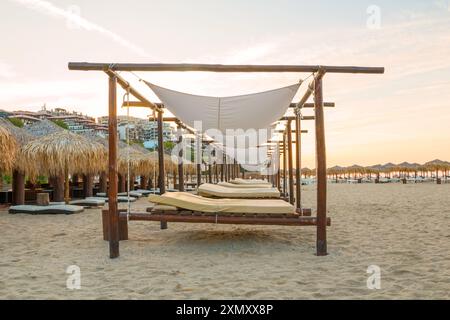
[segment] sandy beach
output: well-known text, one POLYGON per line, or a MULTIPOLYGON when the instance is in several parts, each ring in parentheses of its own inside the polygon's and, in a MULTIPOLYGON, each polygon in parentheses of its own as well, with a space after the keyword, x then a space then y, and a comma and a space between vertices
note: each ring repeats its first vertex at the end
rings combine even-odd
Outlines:
MULTIPOLYGON (((329 216, 333 219, 328 234, 329 256, 315 257, 315 229, 308 227, 274 227, 185 224, 169 224, 169 230, 160 231, 158 223, 134 222, 130 223, 130 241, 121 242, 121 257, 113 261, 108 258, 108 244, 102 240, 100 209, 87 210, 83 213, 70 216, 47 216, 9 215, 4 209, 0 213, 0 299, 270 299, 315 299, 319 298, 342 299, 450 299, 450 185, 420 184, 394 184, 386 185, 364 184, 360 185, 329 185, 329 216), (77 264, 81 270, 81 290, 66 289, 66 267, 77 264), (381 269, 381 290, 369 290, 366 285, 368 265, 378 265, 381 269)), ((305 205, 313 205, 315 198, 314 186, 306 186, 304 190, 305 205)), ((147 204, 145 198, 132 206, 142 211, 147 204)))

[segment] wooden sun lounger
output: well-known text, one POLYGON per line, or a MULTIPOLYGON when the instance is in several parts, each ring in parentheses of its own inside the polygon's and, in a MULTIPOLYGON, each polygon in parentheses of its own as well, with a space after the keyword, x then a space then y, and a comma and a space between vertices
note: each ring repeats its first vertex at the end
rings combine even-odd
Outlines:
MULTIPOLYGON (((88 198, 70 201, 69 204, 72 205, 81 206, 85 208, 85 209, 94 208, 99 208, 104 206, 106 202, 104 199, 92 197, 93 198, 88 198)), ((50 205, 65 205, 65 202, 50 202, 50 205)))
MULTIPOLYGON (((306 217, 295 213, 295 208, 291 205, 281 200, 257 200, 215 199, 205 198, 181 192, 178 195, 174 194, 166 194, 162 196, 149 195, 149 201, 159 202, 155 206, 148 208, 146 213, 142 212, 131 212, 127 214, 126 210, 119 210, 119 230, 120 240, 128 240, 128 221, 155 221, 161 223, 161 229, 167 229, 167 222, 194 223, 229 224, 252 225, 303 226, 317 226, 317 217, 306 217)), ((104 239, 109 240, 108 223, 108 210, 103 210, 103 223, 104 239)), ((327 225, 331 226, 331 219, 327 218, 327 225)))
POLYGON ((239 184, 227 182, 220 182, 216 185, 224 186, 225 187, 241 189, 242 188, 270 188, 274 187, 270 184, 239 184))
POLYGON ((222 185, 217 185, 206 183, 200 186, 198 190, 198 195, 206 197, 220 198, 241 199, 280 199, 280 192, 275 188, 252 188, 250 185, 245 188, 232 188, 222 185))
MULTIPOLYGON (((117 199, 118 199, 118 203, 124 203, 128 202, 128 199, 131 202, 136 202, 137 199, 133 197, 130 196, 129 199, 125 196, 118 196, 117 199)), ((97 197, 91 197, 86 199, 93 199, 102 200, 106 202, 106 204, 109 200, 108 197, 101 197, 95 196, 97 197)))
MULTIPOLYGON (((143 193, 136 191, 130 191, 129 195, 131 196, 129 197, 140 198, 143 196, 143 193)), ((127 197, 128 193, 126 192, 122 192, 117 194, 119 195, 117 196, 123 197, 127 197)), ((101 197, 106 197, 108 196, 107 193, 97 193, 96 196, 101 197)))

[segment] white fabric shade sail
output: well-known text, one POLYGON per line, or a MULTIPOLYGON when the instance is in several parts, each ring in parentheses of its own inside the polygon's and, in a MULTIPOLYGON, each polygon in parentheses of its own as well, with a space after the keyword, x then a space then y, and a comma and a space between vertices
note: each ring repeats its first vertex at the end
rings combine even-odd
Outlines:
POLYGON ((225 136, 225 129, 240 129, 244 130, 253 129, 267 129, 284 115, 298 90, 300 83, 277 89, 253 94, 227 97, 216 97, 193 95, 176 91, 158 86, 147 81, 146 83, 158 97, 167 109, 168 109, 179 119, 187 125, 193 128, 196 121, 201 121, 203 132, 212 129, 217 129, 222 131, 225 136))
POLYGON ((144 81, 158 97, 167 109, 185 124, 205 134, 217 142, 215 148, 222 151, 231 159, 235 160, 242 165, 246 164, 257 170, 266 169, 267 147, 259 147, 270 139, 272 134, 270 130, 275 122, 285 115, 301 83, 259 93, 227 97, 217 97, 193 95, 172 90, 144 81))

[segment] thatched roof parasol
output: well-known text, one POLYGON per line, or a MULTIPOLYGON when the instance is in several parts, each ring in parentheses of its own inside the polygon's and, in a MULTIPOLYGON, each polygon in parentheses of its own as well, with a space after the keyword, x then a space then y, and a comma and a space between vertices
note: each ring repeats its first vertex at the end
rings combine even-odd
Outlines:
POLYGON ((9 121, 4 119, 0 119, 0 127, 7 129, 11 133, 12 137, 16 140, 17 146, 15 157, 16 161, 14 163, 13 168, 25 172, 23 165, 26 164, 29 168, 33 164, 28 162, 26 158, 24 158, 22 151, 22 147, 29 142, 37 138, 29 133, 25 129, 17 127, 9 121))
POLYGON ((17 150, 17 142, 8 130, 0 126, 0 173, 10 171, 13 166, 14 161, 17 150))
POLYGON ((414 171, 418 170, 418 169, 420 165, 407 162, 404 162, 399 164, 396 166, 400 169, 398 170, 407 171, 414 171))
POLYGON ((32 135, 36 137, 46 136, 57 132, 61 132, 65 130, 57 125, 51 121, 45 119, 43 120, 42 120, 26 126, 25 129, 26 130, 32 135))
POLYGON ((450 166, 448 162, 437 159, 430 161, 424 164, 425 167, 432 170, 444 170, 449 168, 450 166))
POLYGON ((328 169, 328 174, 332 174, 334 175, 339 174, 344 172, 345 168, 340 166, 335 166, 328 169))
POLYGON ((350 166, 346 168, 345 169, 346 172, 355 173, 363 173, 365 172, 365 168, 361 166, 355 164, 355 165, 350 166))
POLYGON ((104 167, 107 157, 104 146, 98 143, 88 140, 80 135, 72 133, 67 130, 62 130, 37 139, 26 144, 23 148, 23 155, 31 162, 36 162, 38 166, 40 173, 47 173, 54 176, 65 174, 68 172, 77 173, 81 172, 88 173, 95 173, 99 171, 104 167))

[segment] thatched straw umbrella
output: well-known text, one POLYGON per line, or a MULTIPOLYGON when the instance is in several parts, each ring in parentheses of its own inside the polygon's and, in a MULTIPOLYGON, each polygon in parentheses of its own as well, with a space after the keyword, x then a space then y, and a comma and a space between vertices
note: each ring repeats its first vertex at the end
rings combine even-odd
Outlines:
MULTIPOLYGON (((61 176, 65 177, 64 197, 65 201, 69 202, 69 173, 75 173, 79 172, 94 173, 101 171, 104 167, 107 160, 107 155, 104 148, 101 144, 90 141, 80 135, 72 133, 66 130, 62 130, 30 142, 23 147, 23 154, 31 162, 36 162, 38 166, 39 171, 56 177, 61 176)), ((61 201, 58 197, 55 201, 61 201)))
POLYGON ((351 166, 347 168, 346 168, 349 173, 353 173, 355 179, 356 179, 358 175, 358 179, 359 178, 366 172, 364 167, 359 165, 358 165, 354 164, 356 165, 351 166))
POLYGON ((436 177, 436 181, 439 185, 441 183, 441 179, 439 177, 439 171, 444 172, 445 170, 445 172, 450 168, 449 163, 438 159, 435 160, 431 161, 424 164, 425 167, 430 171, 435 171, 436 177))
POLYGON ((0 126, 0 174, 4 172, 10 171, 13 166, 17 149, 17 143, 10 131, 0 126))
POLYGON ((345 168, 344 168, 340 166, 335 166, 333 167, 328 169, 328 174, 334 176, 336 184, 338 181, 338 176, 344 172, 345 168))
POLYGON ((396 171, 397 167, 398 166, 392 163, 386 163, 385 165, 381 166, 381 173, 382 171, 385 175, 386 178, 386 174, 389 178, 391 177, 391 173, 396 171))
POLYGON ((369 180, 370 179, 372 178, 372 174, 376 175, 375 183, 379 183, 380 181, 380 173, 382 172, 383 168, 384 167, 380 164, 376 164, 378 165, 373 165, 365 168, 367 174, 368 172, 369 176, 369 180))
POLYGON ((24 129, 18 127, 14 125, 9 121, 4 119, 0 119, 0 126, 8 130, 12 135, 16 141, 18 147, 15 156, 16 161, 14 162, 12 176, 12 205, 21 205, 25 203, 25 176, 26 172, 23 164, 27 164, 28 168, 32 167, 32 174, 36 172, 36 168, 33 168, 33 163, 31 163, 23 156, 22 149, 24 145, 37 138, 30 134, 24 129))
MULTIPOLYGON (((25 130, 30 134, 35 137, 41 137, 49 135, 58 132, 62 132, 64 129, 57 125, 53 122, 49 120, 45 119, 44 120, 38 121, 24 127, 25 130)), ((48 179, 49 183, 53 186, 53 199, 62 199, 64 196, 63 192, 64 190, 64 176, 49 176, 48 179)), ((32 177, 34 175, 30 173, 32 177)))
POLYGON ((24 127, 24 129, 32 135, 36 137, 40 137, 49 135, 50 134, 63 131, 64 129, 57 125, 51 121, 45 119, 31 124, 24 127))

